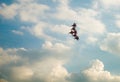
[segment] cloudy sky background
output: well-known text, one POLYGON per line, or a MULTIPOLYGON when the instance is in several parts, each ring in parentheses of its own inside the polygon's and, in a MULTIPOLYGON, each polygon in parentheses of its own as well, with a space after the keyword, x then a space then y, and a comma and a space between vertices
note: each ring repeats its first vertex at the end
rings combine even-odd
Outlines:
POLYGON ((120 41, 120 8, 119 10, 120 4, 120 0, 62 0, 0 0, 0 82, 120 82, 120 41), (79 41, 74 40, 72 36, 68 34, 71 28, 71 26, 75 21, 77 24, 78 36, 81 37, 79 41))

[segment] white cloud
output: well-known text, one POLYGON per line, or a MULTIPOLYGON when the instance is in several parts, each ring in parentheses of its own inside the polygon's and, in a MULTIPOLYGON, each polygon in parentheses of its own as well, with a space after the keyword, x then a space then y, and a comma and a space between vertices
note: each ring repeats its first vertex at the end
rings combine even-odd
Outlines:
POLYGON ((22 80, 23 82, 26 81, 32 82, 35 81, 50 82, 50 81, 53 82, 62 82, 60 81, 64 82, 68 82, 67 81, 65 78, 69 75, 68 74, 67 70, 63 67, 64 63, 63 61, 55 59, 56 58, 45 58, 42 60, 38 60, 32 63, 32 65, 28 64, 26 66, 22 65, 24 66, 14 67, 13 67, 11 71, 11 79, 12 77, 13 81, 17 81, 17 80, 21 82, 22 80))
POLYGON ((24 33, 20 31, 14 30, 12 30, 13 33, 19 35, 23 35, 24 33))
MULTIPOLYGON (((89 34, 93 35, 91 34, 103 34, 105 31, 105 26, 100 20, 96 18, 98 16, 98 12, 92 9, 87 9, 83 8, 77 9, 75 10, 70 7, 69 4, 70 1, 68 0, 58 0, 58 5, 56 9, 56 12, 51 14, 51 16, 57 18, 61 20, 66 20, 73 21, 73 20, 77 22, 78 26, 80 29, 81 30, 77 33, 83 34, 81 33, 85 33, 89 35, 89 34)), ((10 5, 8 6, 10 6, 14 4, 15 4, 19 7, 17 7, 17 11, 16 12, 13 8, 12 10, 18 14, 16 15, 20 17, 19 18, 23 21, 35 23, 37 24, 32 27, 33 28, 29 28, 26 30, 29 30, 31 34, 39 38, 43 38, 49 40, 56 40, 56 38, 49 35, 44 32, 46 28, 49 29, 48 27, 50 27, 50 24, 47 24, 42 21, 41 23, 41 19, 45 19, 43 18, 46 17, 51 13, 46 14, 45 12, 50 10, 50 8, 49 6, 37 3, 37 1, 29 0, 31 1, 25 0, 21 0, 23 1, 18 0, 18 3, 14 3, 10 5)), ((66 34, 66 32, 70 32, 68 30, 68 26, 64 25, 56 25, 55 27, 51 28, 50 28, 52 32, 57 32, 61 33, 66 34)), ((15 31, 13 32, 17 34, 22 34, 21 32, 15 31)), ((17 14, 13 15, 13 18, 15 15, 17 14)), ((3 8, 2 10, 4 10, 3 8)))
POLYGON ((59 53, 57 52, 62 52, 70 50, 70 47, 67 46, 61 43, 53 43, 55 44, 51 43, 53 42, 47 41, 42 45, 43 49, 45 49, 49 50, 59 53))
POLYGON ((39 37, 43 37, 47 35, 44 35, 44 28, 46 28, 46 24, 42 22, 38 23, 40 24, 37 24, 31 28, 28 29, 34 36, 39 37))
POLYGON ((12 72, 11 70, 12 74, 13 75, 11 75, 13 79, 18 80, 26 80, 30 79, 33 75, 34 74, 32 70, 30 68, 23 66, 19 67, 16 67, 12 68, 12 72))
POLYGON ((106 9, 111 9, 109 8, 114 9, 118 9, 118 8, 120 5, 120 0, 113 0, 115 1, 111 0, 94 0, 97 4, 98 5, 105 8, 106 9))
POLYGON ((20 4, 21 7, 20 8, 19 14, 20 18, 22 21, 33 22, 39 22, 41 18, 45 17, 45 13, 43 13, 47 10, 49 10, 49 7, 45 5, 36 3, 34 1, 33 3, 31 2, 32 3, 20 4), (27 11, 27 12, 26 13, 26 11, 27 11))
POLYGON ((42 38, 46 40, 55 40, 55 38, 46 33, 45 32, 45 31, 50 29, 49 26, 50 25, 44 22, 40 22, 36 24, 32 27, 24 27, 23 29, 27 30, 28 31, 34 36, 38 38, 42 38))
MULTIPOLYGON (((94 60, 89 68, 85 69, 79 73, 69 73, 65 67, 63 66, 65 65, 67 61, 58 59, 55 58, 54 55, 52 57, 48 56, 46 57, 42 57, 42 59, 40 59, 41 57, 31 62, 31 58, 28 57, 27 58, 29 59, 25 62, 21 62, 21 64, 17 66, 15 65, 11 67, 9 67, 9 70, 6 70, 10 72, 10 79, 8 79, 8 81, 17 82, 15 81, 22 82, 20 81, 24 82, 28 81, 31 82, 35 81, 46 82, 77 82, 119 82, 120 80, 120 76, 116 75, 112 75, 109 71, 105 70, 104 71, 104 66, 103 62, 97 59, 98 60, 94 60)), ((8 51, 10 56, 10 51, 12 55, 14 51, 19 50, 24 50, 24 48, 19 48, 21 49, 9 49, 5 51, 8 53, 8 51)), ((55 45, 57 44, 53 44, 49 42, 48 43, 46 46, 46 47, 51 48, 56 48, 55 45)), ((25 59, 26 57, 22 57, 21 55, 22 58, 20 59, 21 61, 25 59)), ((0 52, 4 51, 2 50, 4 49, 0 49, 0 52)), ((34 54, 34 56, 32 58, 37 55, 34 54)), ((41 55, 45 55, 44 53, 41 55)), ((22 51, 21 53, 18 54, 22 54, 22 51)), ((5 61, 5 60, 6 59, 2 60, 5 61)), ((7 82, 6 79, 5 82, 7 82)), ((25 54, 27 55, 27 53, 25 54)), ((4 82, 4 80, 2 81, 4 82)), ((30 57, 30 54, 29 55, 30 57)), ((7 63, 8 65, 8 62, 7 63)))
POLYGON ((76 21, 76 22, 78 26, 77 26, 80 30, 78 32, 79 34, 77 35, 82 34, 84 33, 88 35, 92 35, 94 34, 99 35, 104 34, 104 33, 106 30, 104 23, 103 24, 99 18, 100 16, 99 17, 100 12, 93 9, 88 8, 90 9, 83 8, 77 8, 76 10, 71 8, 70 9, 69 2, 71 1, 67 0, 69 1, 63 3, 62 1, 58 3, 60 4, 58 5, 56 13, 54 14, 56 18, 60 19, 61 20, 76 21))
POLYGON ((97 60, 93 61, 93 62, 90 68, 87 69, 82 72, 87 76, 85 77, 89 77, 87 78, 96 82, 97 80, 98 82, 103 81, 107 82, 112 79, 112 77, 110 73, 110 72, 104 70, 104 66, 102 62, 100 60, 97 60))
POLYGON ((40 22, 36 24, 31 27, 24 27, 24 26, 20 28, 23 30, 25 30, 29 32, 34 36, 38 38, 41 38, 48 41, 56 41, 61 40, 57 37, 57 33, 60 34, 58 33, 63 34, 69 34, 69 32, 71 28, 66 25, 54 25, 56 26, 40 21, 42 22, 40 22), (54 32, 54 36, 52 35, 54 32))
POLYGON ((0 7, 0 15, 1 15, 7 19, 12 19, 17 15, 17 11, 19 7, 18 4, 14 4, 16 3, 9 5, 5 5, 7 4, 2 3, 0 7))
POLYGON ((118 14, 116 15, 115 16, 116 19, 120 19, 120 15, 118 14))
MULTIPOLYGON (((51 54, 47 53, 38 53, 30 50, 26 50, 25 48, 17 48, 11 49, 13 48, 5 49, 5 50, 1 48, 0 49, 0 68, 1 72, 0 76, 1 75, 0 78, 1 78, 0 81, 4 82, 4 81, 7 82, 7 81, 2 79, 4 79, 4 77, 1 77, 2 75, 6 75, 5 76, 6 79, 7 78, 8 82, 9 82, 9 81, 16 82, 16 81, 20 82, 24 82, 28 81, 31 82, 35 81, 50 82, 50 81, 57 82, 67 82, 65 78, 66 77, 68 76, 68 73, 64 66, 63 66, 66 62, 66 58, 62 59, 57 59, 57 58, 53 56, 55 55, 51 56, 48 56, 51 54), (17 55, 15 56, 19 58, 18 59, 14 59, 14 55, 17 55), (47 57, 44 55, 48 54, 47 57), (17 62, 13 63, 15 62, 13 61, 19 61, 17 62), (5 67, 6 69, 3 68, 5 67), (6 71, 1 71, 4 70, 6 71), (37 55, 37 59, 36 57, 37 55)), ((53 49, 55 45, 55 47, 56 49, 59 45, 62 48, 64 48, 64 45, 60 44, 55 44, 54 46, 53 44, 53 49)), ((58 53, 60 52, 55 51, 58 53)), ((47 50, 45 51, 47 52, 47 50)))
MULTIPOLYGON (((63 66, 66 62, 66 58, 59 59, 54 56, 56 55, 48 56, 51 54, 46 50, 45 50, 46 52, 41 53, 34 52, 36 51, 27 50, 24 48, 13 48, 6 49, 0 48, 0 65, 1 75, 0 77, 1 78, 0 81, 2 81, 4 82, 4 78, 2 77, 1 76, 4 75, 5 75, 5 78, 7 78, 8 82, 10 81, 14 82, 18 81, 19 82, 24 82, 28 81, 31 82, 35 81, 50 82, 50 81, 57 82, 67 82, 65 78, 68 76, 68 73, 65 67, 63 66), (5 70, 5 72, 3 71, 1 70, 5 70), (19 62, 14 62, 17 61, 19 62), (3 68, 5 67, 6 69, 3 68), (47 57, 46 55, 47 53, 47 57), (37 55, 37 59, 36 57, 37 55)), ((54 50, 50 52, 55 52, 59 54, 59 52, 57 52, 58 47, 65 49, 66 49, 66 46, 62 45, 64 44, 57 43, 56 44, 52 44, 52 47, 49 48, 55 49, 54 50)), ((46 47, 48 46, 50 45, 46 45, 46 47)), ((58 55, 60 56, 63 54, 58 55)), ((63 52, 62 50, 61 52, 63 52)))
POLYGON ((86 42, 89 44, 93 43, 94 45, 98 40, 98 39, 92 36, 90 37, 88 37, 86 42))
POLYGON ((34 74, 35 72, 34 76, 37 80, 37 78, 40 80, 44 82, 44 81, 47 82, 51 82, 49 81, 54 82, 62 82, 60 81, 65 82, 66 82, 65 79, 66 76, 68 76, 68 72, 67 71, 63 66, 64 62, 63 62, 59 60, 57 60, 53 58, 51 58, 47 59, 49 58, 45 59, 42 61, 34 64, 33 66, 34 74))
POLYGON ((116 25, 119 29, 120 27, 120 20, 117 20, 116 23, 116 25))
POLYGON ((2 48, 0 48, 0 67, 2 65, 9 64, 11 62, 15 62, 21 58, 18 56, 17 55, 17 51, 20 51, 22 49, 10 49, 10 48, 5 50, 2 48))
POLYGON ((62 5, 67 6, 69 4, 70 0, 61 0, 63 1, 59 0, 51 0, 54 2, 59 2, 61 6, 62 5))
MULTIPOLYGON (((20 53, 20 57, 18 56, 14 56, 12 55, 17 54, 18 51, 27 51, 27 50, 23 48, 16 49, 9 49, 5 50, 1 48, 0 49, 0 66, 2 65, 6 65, 14 61, 21 60, 16 66, 13 65, 11 72, 10 71, 12 79, 19 80, 23 80, 22 82, 29 80, 29 82, 33 82, 33 79, 38 81, 34 81, 35 82, 39 81, 40 82, 65 82, 69 81, 65 78, 68 77, 70 82, 115 82, 120 81, 120 76, 114 75, 113 75, 108 71, 104 70, 104 64, 99 60, 95 60, 91 66, 90 67, 90 68, 84 70, 81 74, 77 73, 77 77, 73 77, 75 76, 73 73, 68 73, 67 69, 63 66, 66 63, 62 60, 66 60, 65 55, 69 55, 70 56, 69 52, 71 50, 70 46, 69 46, 65 45, 68 44, 68 45, 73 44, 77 44, 70 41, 63 42, 67 43, 65 44, 61 43, 53 41, 54 42, 50 41, 53 40, 52 33, 50 36, 49 33, 52 32, 57 32, 63 34, 65 34, 69 32, 69 27, 65 25, 57 25, 51 28, 49 24, 42 21, 40 20, 47 16, 45 12, 49 10, 50 10, 49 6, 37 3, 36 1, 32 0, 20 0, 18 1, 20 2, 9 5, 3 4, 0 8, 2 11, 0 14, 6 18, 13 18, 18 15, 22 22, 23 21, 35 23, 37 23, 30 27, 23 27, 22 29, 28 30, 33 36, 47 40, 46 41, 42 46, 43 52, 46 51, 46 53, 39 53, 39 54, 36 52, 24 54, 20 53), (65 58, 61 60, 62 59, 56 58, 59 56, 61 56, 65 58), (22 60, 24 60, 24 58, 27 58, 26 62, 23 63, 22 60), (53 56, 49 56, 52 54, 47 52, 51 51, 53 56), (86 81, 82 81, 81 79, 88 80, 86 81), (66 53, 64 53, 64 51, 69 51, 66 53), (5 13, 9 11, 11 12, 7 13, 5 13), (48 30, 50 32, 47 34, 48 30), (61 55, 60 51, 61 52, 63 53, 61 55), (55 55, 57 53, 57 57, 55 55), (69 74, 71 74, 70 78, 69 74)), ((99 35, 103 34, 106 30, 104 25, 99 18, 99 12, 94 10, 95 9, 90 9, 82 8, 74 10, 75 9, 70 8, 68 0, 59 0, 60 5, 58 5, 56 13, 52 13, 55 17, 59 19, 64 21, 65 20, 71 21, 75 20, 77 23, 79 31, 77 32, 79 33, 88 35, 87 39, 89 44, 91 43, 95 43, 98 39, 97 37, 93 37, 92 35, 99 35)), ((101 49, 105 51, 108 51, 114 53, 120 53, 120 44, 119 42, 120 34, 111 34, 106 38, 104 40, 102 45, 101 43, 101 49), (113 43, 117 43, 118 45, 114 44, 110 44, 113 43)), ((114 3, 109 2, 108 4, 108 2, 104 0, 100 2, 102 3, 104 2, 104 4, 109 6, 114 3)), ((12 30, 13 33, 22 35, 22 32, 16 30, 12 30)), ((49 22, 53 22, 55 21, 51 21, 49 22)), ((49 11, 48 14, 50 14, 49 11)), ((53 0, 56 1, 58 0, 53 0)))
POLYGON ((102 42, 100 46, 101 50, 102 50, 115 54, 119 54, 120 52, 120 33, 109 33, 107 36, 102 42))
POLYGON ((27 51, 27 49, 23 48, 10 48, 6 49, 0 48, 0 66, 5 65, 7 65, 11 63, 12 62, 16 63, 16 61, 18 61, 22 58, 18 55, 18 51, 19 52, 27 51))
POLYGON ((51 29, 54 33, 55 32, 63 34, 68 34, 70 30, 70 27, 66 25, 56 25, 53 27, 51 27, 51 29))
POLYGON ((70 8, 68 3, 70 2, 68 1, 64 2, 64 0, 62 3, 62 0, 59 4, 58 8, 57 6, 57 11, 55 15, 55 17, 57 17, 59 19, 63 20, 76 21, 78 25, 84 33, 84 31, 86 31, 92 33, 101 34, 105 32, 105 26, 101 21, 101 20, 96 17, 99 17, 99 12, 93 9, 80 8, 76 10, 75 10, 71 8, 70 8))
POLYGON ((66 77, 68 76, 68 72, 67 71, 63 66, 60 65, 56 66, 56 67, 52 69, 51 75, 52 79, 50 79, 54 82, 67 82, 65 78, 66 77))
POLYGON ((35 23, 41 21, 39 20, 45 17, 46 17, 44 12, 47 10, 49 10, 49 7, 46 5, 40 4, 35 1, 31 0, 18 0, 18 2, 14 3, 10 4, 12 5, 7 5, 3 3, 1 4, 0 11, 1 9, 0 14, 1 15, 6 18, 8 19, 15 18, 13 17, 18 16, 21 20, 22 21, 31 22, 35 23))
POLYGON ((77 81, 82 82, 119 82, 120 80, 120 76, 118 75, 112 75, 109 71, 105 70, 104 69, 104 65, 102 61, 101 63, 101 61, 97 59, 98 60, 95 60, 93 61, 91 66, 88 68, 82 71, 81 73, 71 74, 71 77, 69 78, 70 82, 79 82, 77 81))
POLYGON ((111 0, 100 0, 101 2, 101 4, 102 2, 104 6, 108 8, 111 7, 115 6, 113 7, 117 6, 116 7, 120 6, 120 0, 113 0, 115 1, 111 0))
POLYGON ((102 34, 106 31, 105 26, 100 20, 96 18, 98 16, 98 12, 94 10, 90 9, 80 9, 78 13, 78 17, 77 20, 81 29, 79 29, 86 33, 95 34, 102 34), (80 20, 81 19, 83 20, 80 20))
POLYGON ((55 14, 52 15, 55 17, 62 20, 74 20, 74 19, 77 14, 75 11, 70 8, 68 4, 69 2, 69 0, 59 0, 59 4, 57 8, 56 7, 57 11, 55 14))

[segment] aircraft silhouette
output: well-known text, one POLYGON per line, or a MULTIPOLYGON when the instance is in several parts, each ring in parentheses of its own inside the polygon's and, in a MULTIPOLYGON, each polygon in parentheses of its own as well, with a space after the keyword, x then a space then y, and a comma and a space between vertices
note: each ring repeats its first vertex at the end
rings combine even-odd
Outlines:
POLYGON ((76 23, 73 23, 71 31, 69 33, 75 38, 73 39, 79 40, 79 36, 78 38, 77 34, 76 25, 77 27, 76 23))

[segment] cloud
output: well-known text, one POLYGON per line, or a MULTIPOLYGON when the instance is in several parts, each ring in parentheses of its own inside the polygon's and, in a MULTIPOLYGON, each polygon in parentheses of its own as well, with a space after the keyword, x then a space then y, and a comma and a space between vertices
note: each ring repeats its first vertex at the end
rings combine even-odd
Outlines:
POLYGON ((98 40, 98 39, 94 37, 90 36, 89 38, 88 36, 87 43, 89 44, 93 43, 94 45, 98 40))
POLYGON ((34 76, 35 78, 44 82, 51 82, 49 81, 58 82, 62 82, 60 81, 65 82, 66 82, 65 79, 65 78, 68 74, 67 70, 63 67, 64 62, 63 62, 59 60, 57 60, 53 58, 49 58, 48 60, 48 58, 40 62, 36 63, 33 65, 33 69, 35 73, 34 76))
POLYGON ((8 64, 12 62, 14 62, 14 63, 20 59, 20 58, 17 54, 18 51, 23 51, 24 48, 20 48, 16 49, 17 48, 12 49, 8 49, 4 50, 3 48, 0 48, 0 66, 8 64))
POLYGON ((11 75, 13 79, 18 80, 26 80, 30 79, 33 75, 34 74, 32 70, 29 68, 22 66, 20 67, 16 67, 12 68, 12 72, 11 70, 12 74, 13 75, 11 75))
POLYGON ((77 20, 78 20, 79 24, 79 25, 81 29, 84 33, 89 33, 92 34, 90 33, 95 34, 104 34, 104 33, 106 30, 104 23, 103 23, 98 19, 95 17, 99 17, 98 14, 98 12, 92 9, 80 9, 78 15, 79 13, 79 16, 77 20), (80 20, 81 19, 83 20, 80 20))
POLYGON ((102 81, 107 80, 112 78, 110 74, 110 72, 104 70, 104 66, 102 62, 100 60, 97 60, 93 61, 93 62, 90 68, 87 69, 82 72, 87 76, 85 77, 89 77, 87 78, 94 81, 100 81, 104 80, 102 81))
POLYGON ((20 29, 25 30, 29 32, 30 32, 30 34, 38 38, 43 39, 49 41, 61 41, 61 37, 60 39, 61 36, 59 36, 60 33, 60 35, 63 34, 62 36, 63 36, 69 33, 70 29, 71 28, 66 25, 61 25, 63 24, 57 25, 55 25, 49 24, 45 22, 42 22, 42 21, 38 23, 33 25, 34 26, 28 27, 24 26, 20 29))
POLYGON ((20 81, 25 82, 27 81, 32 82, 34 81, 39 82, 39 81, 46 82, 51 82, 49 81, 55 82, 59 82, 63 81, 61 82, 66 82, 65 76, 66 78, 68 75, 68 74, 67 70, 63 67, 64 63, 63 61, 55 59, 56 58, 45 58, 42 60, 37 60, 34 62, 32 62, 32 66, 30 63, 26 65, 12 67, 11 70, 10 74, 11 76, 12 81, 15 82, 15 81, 22 82, 20 81))
POLYGON ((93 9, 89 8, 90 9, 82 8, 77 8, 76 10, 71 8, 70 8, 69 4, 70 2, 71 1, 67 0, 67 2, 61 2, 63 1, 59 2, 59 6, 57 7, 57 11, 55 15, 55 17, 61 20, 74 21, 76 21, 78 26, 78 29, 79 27, 82 34, 82 32, 85 33, 100 34, 104 33, 105 31, 105 25, 98 19, 96 18, 99 17, 99 12, 93 9))
POLYGON ((71 78, 67 78, 71 81, 69 82, 79 82, 77 81, 82 82, 119 82, 120 80, 120 76, 114 75, 112 75, 109 71, 105 70, 104 69, 104 65, 101 61, 97 59, 98 60, 95 60, 93 61, 91 66, 88 68, 79 73, 72 73, 70 77, 71 78))
MULTIPOLYGON (((66 69, 63 65, 67 62, 68 57, 64 57, 62 56, 68 55, 64 53, 64 51, 63 50, 60 54, 57 50, 59 45, 62 49, 66 49, 66 48, 63 44, 55 43, 57 44, 52 44, 52 47, 49 47, 55 50, 51 50, 48 52, 48 50, 40 51, 41 50, 36 51, 32 50, 27 50, 24 48, 13 48, 6 49, 0 48, 1 59, 0 64, 0 69, 1 71, 0 76, 0 80, 5 79, 9 82, 9 81, 16 82, 16 81, 19 82, 41 82, 39 81, 46 82, 51 82, 49 81, 58 82, 66 82, 65 76, 66 78, 68 75, 68 73, 66 69), (50 51, 53 52, 50 56, 50 51), (62 58, 56 58, 59 56, 59 57, 61 56, 62 58), (57 53, 54 53, 55 51, 57 53), (14 57, 15 54, 15 59, 14 57), (59 53, 60 55, 58 55, 59 53), (56 49, 53 48, 56 48, 56 49), (55 56, 56 55, 58 56, 55 56)), ((49 45, 45 45, 44 47, 48 46, 49 45)))
MULTIPOLYGON (((16 3, 14 3, 10 5, 8 5, 8 7, 14 4, 16 4, 17 8, 15 9, 18 11, 16 11, 13 9, 12 9, 16 14, 11 17, 14 18, 16 16, 18 16, 19 19, 24 22, 34 23, 36 24, 27 29, 31 34, 38 38, 41 38, 49 40, 56 40, 57 36, 53 36, 52 33, 57 32, 57 33, 66 34, 66 31, 69 32, 68 26, 63 24, 57 25, 53 25, 45 23, 46 22, 41 19, 45 19, 49 16, 51 16, 50 19, 56 18, 54 19, 56 20, 60 19, 58 20, 76 21, 78 26, 79 32, 77 33, 81 33, 79 35, 83 34, 87 34, 87 35, 91 34, 96 34, 100 35, 104 33, 106 29, 105 30, 105 25, 98 19, 96 18, 99 16, 99 12, 94 10, 95 9, 78 8, 74 9, 69 6, 70 1, 68 0, 62 0, 64 1, 58 0, 53 1, 56 2, 57 2, 57 6, 55 12, 54 11, 51 15, 51 8, 47 5, 41 4, 36 1, 30 0, 31 1, 25 0, 17 0, 16 3), (46 31, 47 28, 49 32, 50 33, 45 33, 46 31), (47 15, 46 13, 47 11, 47 15), (52 26, 54 27, 51 27, 52 26)), ((12 31, 17 34, 23 34, 17 31, 12 31)), ((6 10, 3 9, 5 8, 0 8, 4 11, 9 12, 6 10)))
POLYGON ((49 41, 46 41, 42 46, 43 49, 51 50, 52 51, 57 52, 55 51, 60 52, 69 51, 70 49, 71 48, 61 43, 56 43, 54 44, 49 41))
POLYGON ((117 20, 116 23, 116 25, 119 29, 120 27, 120 20, 117 20))
POLYGON ((12 19, 16 16, 18 16, 21 20, 22 21, 35 23, 41 21, 39 20, 45 17, 45 13, 43 13, 47 10, 49 10, 49 7, 46 5, 40 4, 35 1, 31 0, 20 0, 22 1, 18 0, 17 1, 9 5, 7 5, 3 3, 1 4, 0 11, 1 9, 0 14, 1 15, 6 18, 8 19, 12 19))
POLYGON ((12 30, 13 33, 19 35, 23 35, 24 33, 20 31, 14 30, 12 30))
POLYGON ((45 5, 36 3, 37 2, 34 2, 32 3, 20 4, 21 7, 20 8, 19 15, 21 20, 23 21, 30 22, 34 22, 32 23, 36 22, 35 23, 40 21, 40 18, 41 20, 44 16, 45 18, 45 13, 43 13, 47 10, 49 10, 49 7, 45 5), (26 13, 26 11, 27 11, 27 12, 26 13))
POLYGON ((51 27, 51 30, 54 32, 62 34, 68 34, 69 30, 70 32, 70 27, 66 25, 61 25, 63 24, 59 25, 55 25, 54 27, 51 27))
POLYGON ((7 19, 12 19, 17 15, 17 11, 19 7, 16 3, 9 5, 7 5, 3 3, 1 4, 0 5, 0 15, 1 15, 7 19))
MULTIPOLYGON (((75 9, 69 6, 70 1, 68 0, 54 0, 54 2, 58 2, 57 7, 58 8, 51 8, 47 5, 41 4, 36 1, 32 0, 17 0, 16 2, 11 4, 12 5, 1 4, 0 11, 1 9, 0 15, 1 15, 7 19, 12 19, 18 16, 17 18, 18 18, 23 22, 27 22, 31 23, 32 26, 22 27, 22 30, 27 30, 31 35, 41 39, 45 41, 42 45, 40 49, 35 51, 33 50, 28 50, 24 48, 16 48, 10 49, 12 48, 6 49, 0 48, 0 70, 5 70, 0 73, 4 75, 8 77, 6 78, 8 79, 0 77, 0 81, 7 82, 5 81, 16 82, 68 82, 115 82, 120 81, 120 76, 116 75, 113 75, 108 71, 104 69, 104 64, 99 59, 95 60, 89 68, 85 69, 79 73, 69 73, 67 69, 63 65, 67 65, 66 61, 69 61, 70 57, 75 53, 78 53, 73 51, 77 49, 73 45, 77 43, 68 40, 63 41, 58 38, 57 34, 62 34, 64 35, 70 31, 69 26, 68 26, 64 24, 55 24, 57 21, 61 21, 62 20, 63 22, 67 20, 69 22, 74 20, 77 24, 77 28, 79 35, 85 34, 86 36, 86 43, 91 44, 91 43, 95 44, 99 39, 98 40, 97 34, 99 36, 103 35, 106 31, 106 27, 104 23, 102 21, 99 15, 101 14, 99 11, 91 8, 82 8, 80 7, 75 9), (49 19, 48 17, 51 13, 51 17, 49 19), (70 49, 73 47, 75 49, 74 50, 70 49), (50 23, 54 23, 54 24, 50 24, 50 23), (52 9, 57 9, 55 10, 52 9)), ((111 33, 105 38, 100 46, 101 49, 108 52, 120 54, 119 37, 120 33, 111 33)), ((115 4, 114 2, 114 4, 110 2, 99 0, 101 4, 107 7, 115 4)), ((12 32, 19 35, 23 35, 23 32, 21 31, 16 30, 12 30, 12 32)), ((117 24, 119 27, 119 22, 117 24)))
MULTIPOLYGON (((21 48, 17 49, 8 49, 5 51, 4 49, 4 52, 10 53, 7 55, 13 55, 17 52, 19 51, 20 52, 16 54, 20 56, 19 62, 14 63, 16 64, 9 65, 9 62, 6 63, 6 66, 9 66, 8 69, 4 69, 7 73, 3 71, 1 73, 7 77, 7 80, 5 77, 5 82, 9 81, 16 82, 16 81, 21 82, 51 82, 49 81, 56 82, 119 82, 120 80, 120 76, 116 75, 112 75, 109 71, 105 70, 104 71, 104 66, 103 62, 97 59, 93 61, 89 68, 85 69, 79 73, 69 73, 67 69, 63 66, 67 64, 66 58, 65 56, 64 60, 62 59, 57 59, 54 55, 50 56, 50 54, 46 49, 46 52, 48 53, 39 53, 38 54, 34 51, 26 50, 28 51, 24 52, 25 49, 24 48, 21 48), (46 57, 41 57, 46 55, 44 54, 48 54, 49 53, 46 57), (24 62, 22 61, 27 60, 24 62), (30 54, 31 52, 31 56, 30 54)), ((46 42, 46 45, 43 46, 46 47, 50 49, 52 48, 56 48, 55 46, 58 44, 49 43, 51 42, 46 42)), ((3 52, 3 49, 1 49, 0 52, 4 53, 3 52)), ((2 66, 0 69, 3 70, 4 67, 2 66)), ((4 82, 3 78, 0 77, 3 82, 4 82)), ((64 46, 60 46, 61 48, 64 46)), ((63 56, 62 54, 59 56, 63 56)), ((57 50, 53 50, 56 51, 57 53, 57 50)), ((5 59, 3 60, 4 62, 5 60, 5 59)), ((7 59, 9 58, 5 58, 7 59)))
POLYGON ((22 29, 28 31, 29 32, 34 36, 38 38, 41 38, 45 40, 51 40, 49 41, 53 40, 56 40, 55 37, 54 37, 51 35, 46 33, 47 29, 50 33, 49 29, 50 31, 50 27, 48 26, 51 26, 47 23, 43 22, 40 21, 40 22, 30 27, 27 27, 23 26, 22 29))
POLYGON ((106 9, 118 9, 118 8, 120 5, 120 0, 113 0, 115 1, 109 0, 94 0, 97 4, 97 5, 102 7, 106 9))
POLYGON ((55 17, 61 20, 63 20, 76 21, 79 27, 84 32, 86 31, 92 33, 101 34, 105 32, 105 27, 104 22, 103 24, 99 18, 99 14, 101 13, 91 8, 88 9, 84 8, 79 8, 75 9, 77 10, 70 8, 69 4, 70 2, 71 1, 67 0, 64 2, 60 1, 58 6, 56 10, 55 17))
POLYGON ((116 20, 115 23, 118 28, 120 28, 120 15, 115 15, 116 20))
MULTIPOLYGON (((92 37, 98 39, 99 37, 97 36, 99 36, 103 35, 106 31, 106 27, 105 25, 100 18, 101 18, 100 15, 101 13, 98 11, 94 9, 90 8, 86 9, 88 8, 77 8, 75 9, 70 7, 69 5, 70 1, 68 0, 66 1, 59 1, 58 5, 56 9, 56 12, 53 14, 56 19, 62 20, 66 21, 64 20, 71 21, 75 21, 77 24, 78 35, 81 36, 83 34, 84 34, 89 37, 92 37), (96 35, 97 37, 95 37, 93 36, 96 35)), ((59 33, 60 28, 58 29, 57 27, 56 29, 57 25, 54 30, 57 29, 59 33)), ((62 27, 64 27, 63 24, 62 27)), ((58 26, 60 27, 62 26, 58 26)))
POLYGON ((115 54, 119 54, 120 52, 120 33, 108 33, 107 37, 103 40, 100 46, 100 48, 101 50, 109 52, 115 54))
POLYGON ((57 8, 56 9, 56 13, 52 15, 54 16, 52 17, 56 17, 57 19, 64 20, 74 20, 74 16, 75 17, 77 13, 69 7, 69 0, 64 0, 62 1, 58 0, 59 4, 57 8), (66 13, 67 13, 67 14, 66 15, 66 13))

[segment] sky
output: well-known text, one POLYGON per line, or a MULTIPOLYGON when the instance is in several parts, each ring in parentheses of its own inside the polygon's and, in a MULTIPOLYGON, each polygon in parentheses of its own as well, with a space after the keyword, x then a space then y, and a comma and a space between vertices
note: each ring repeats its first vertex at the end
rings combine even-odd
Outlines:
POLYGON ((105 0, 0 0, 0 82, 120 82, 120 24, 120 0, 105 0), (71 28, 71 26, 74 22, 78 25, 76 28, 80 39, 78 41, 73 38, 69 33, 71 28))

